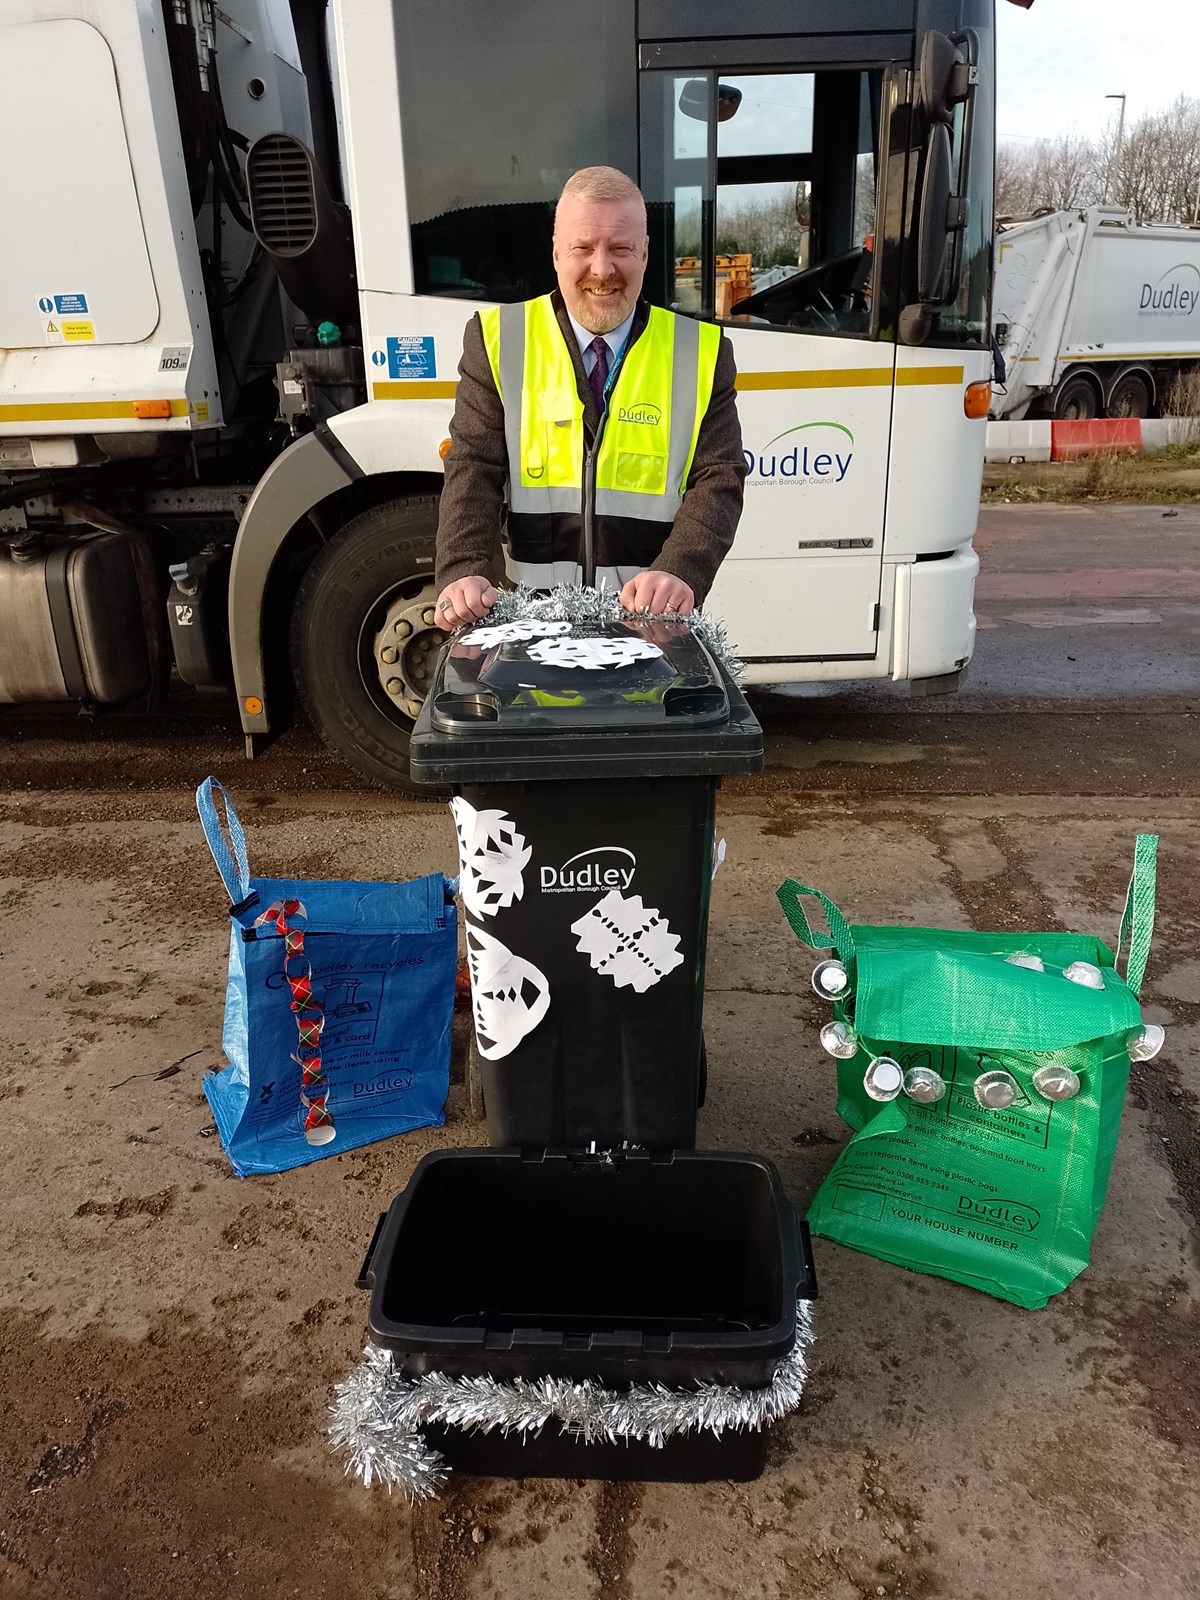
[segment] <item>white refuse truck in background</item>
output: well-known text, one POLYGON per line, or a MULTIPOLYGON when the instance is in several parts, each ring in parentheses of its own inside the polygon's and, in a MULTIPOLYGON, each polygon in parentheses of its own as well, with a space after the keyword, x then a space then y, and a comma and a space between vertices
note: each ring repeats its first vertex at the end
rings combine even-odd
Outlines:
POLYGON ((993 313, 995 334, 1006 369, 1005 382, 995 385, 991 414, 997 420, 1042 417, 1075 421, 1102 417, 1145 418, 1162 413, 1176 379, 1200 362, 1200 227, 1136 224, 1127 208, 1099 205, 1080 211, 1054 211, 1025 220, 1001 221, 997 234, 993 313))
POLYGON ((551 237, 555 197, 573 169, 606 162, 637 176, 649 202, 651 300, 723 323, 735 348, 748 479, 742 528, 710 598, 755 683, 889 677, 924 691, 955 688, 973 649, 974 536, 990 381, 995 0, 748 0, 732 14, 725 0, 220 0, 6 0, 0 18, 0 122, 5 158, 0 293, 0 703, 162 704, 172 681, 234 694, 250 755, 293 717, 293 689, 331 749, 373 782, 406 785, 408 738, 444 636, 433 626, 433 561, 438 499, 465 322, 481 305, 520 300, 552 289, 551 237), (718 244, 750 258, 746 295, 718 299, 718 244), (782 206, 795 237, 769 260, 751 221, 782 206))

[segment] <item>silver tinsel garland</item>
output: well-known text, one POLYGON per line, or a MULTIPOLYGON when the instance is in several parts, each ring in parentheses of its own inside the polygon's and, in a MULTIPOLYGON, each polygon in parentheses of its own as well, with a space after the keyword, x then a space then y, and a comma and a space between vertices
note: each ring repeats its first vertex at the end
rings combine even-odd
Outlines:
POLYGON ((515 589, 500 591, 485 620, 488 625, 533 618, 569 622, 617 622, 635 620, 683 622, 701 639, 735 682, 740 682, 745 667, 728 641, 724 625, 698 611, 685 618, 672 614, 630 613, 622 607, 616 594, 602 581, 598 588, 562 584, 547 593, 520 586, 515 589))
POLYGON ((593 1381, 551 1378, 502 1382, 490 1377, 449 1377, 435 1372, 413 1379, 396 1370, 390 1351, 368 1344, 362 1361, 335 1390, 330 1435, 335 1449, 346 1456, 346 1473, 360 1477, 368 1488, 375 1481, 401 1489, 411 1501, 434 1497, 448 1472, 440 1456, 426 1445, 418 1428, 433 1421, 469 1430, 535 1433, 554 1422, 584 1443, 642 1439, 659 1449, 673 1435, 705 1428, 719 1436, 727 1430, 759 1429, 798 1408, 807 1374, 806 1351, 813 1338, 809 1305, 802 1300, 797 1306, 797 1335, 793 1351, 777 1365, 771 1384, 756 1389, 707 1384, 691 1389, 672 1389, 660 1384, 639 1384, 624 1390, 610 1390, 593 1381))

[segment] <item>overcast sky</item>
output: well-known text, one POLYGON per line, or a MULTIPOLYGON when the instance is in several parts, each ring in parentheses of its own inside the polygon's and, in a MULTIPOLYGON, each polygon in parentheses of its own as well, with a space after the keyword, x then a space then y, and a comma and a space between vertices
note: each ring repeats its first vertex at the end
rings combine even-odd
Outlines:
POLYGON ((1126 94, 1126 122, 1164 108, 1181 93, 1200 99, 1200 0, 1036 0, 1029 11, 1000 0, 997 9, 998 134, 1000 138, 1053 137, 1069 132, 1095 138, 1119 113, 1119 101, 1105 101, 1106 94, 1126 94))

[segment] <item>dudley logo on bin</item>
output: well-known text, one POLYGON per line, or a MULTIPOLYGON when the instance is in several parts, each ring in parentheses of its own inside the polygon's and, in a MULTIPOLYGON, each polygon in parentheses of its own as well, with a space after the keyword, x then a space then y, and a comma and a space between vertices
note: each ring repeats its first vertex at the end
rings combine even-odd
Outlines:
POLYGON ((616 846, 599 846, 581 852, 559 867, 545 866, 540 867, 540 889, 545 893, 590 892, 630 888, 637 868, 636 857, 627 848, 616 846))

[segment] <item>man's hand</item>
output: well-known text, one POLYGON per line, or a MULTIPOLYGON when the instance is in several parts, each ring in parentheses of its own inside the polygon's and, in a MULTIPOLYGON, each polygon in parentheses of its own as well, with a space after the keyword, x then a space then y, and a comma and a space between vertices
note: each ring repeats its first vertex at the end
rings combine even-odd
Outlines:
POLYGON ((456 628, 479 620, 485 616, 497 598, 497 591, 487 579, 475 575, 457 580, 444 588, 439 597, 435 608, 437 625, 448 633, 456 628))
POLYGON ((667 572, 646 570, 640 573, 624 585, 619 596, 621 605, 627 610, 633 612, 647 611, 652 614, 674 612, 682 617, 693 613, 695 602, 693 590, 680 579, 667 572))

